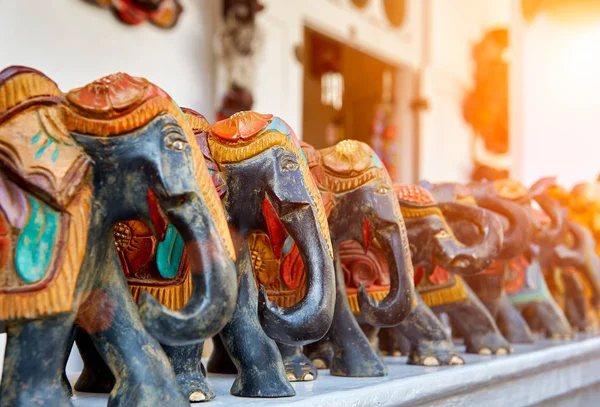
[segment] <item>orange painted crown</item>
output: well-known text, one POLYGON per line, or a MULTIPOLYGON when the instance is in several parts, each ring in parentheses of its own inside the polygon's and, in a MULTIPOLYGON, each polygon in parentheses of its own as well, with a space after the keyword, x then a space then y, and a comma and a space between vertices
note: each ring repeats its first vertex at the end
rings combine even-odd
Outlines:
POLYGON ((179 118, 183 119, 182 114, 172 101, 169 95, 160 88, 143 78, 133 77, 124 73, 115 73, 97 80, 83 87, 71 90, 65 97, 68 107, 65 112, 67 127, 72 131, 100 136, 119 135, 144 126, 161 113, 168 113, 179 118))
POLYGON ((252 111, 242 111, 235 114, 226 119, 216 122, 210 129, 212 134, 222 140, 233 142, 250 140, 262 130, 269 122, 273 118, 273 114, 262 114, 252 111))
POLYGON ((394 191, 398 199, 408 203, 415 204, 423 205, 427 204, 434 204, 435 200, 430 192, 424 188, 418 185, 408 184, 398 184, 394 186, 394 191))

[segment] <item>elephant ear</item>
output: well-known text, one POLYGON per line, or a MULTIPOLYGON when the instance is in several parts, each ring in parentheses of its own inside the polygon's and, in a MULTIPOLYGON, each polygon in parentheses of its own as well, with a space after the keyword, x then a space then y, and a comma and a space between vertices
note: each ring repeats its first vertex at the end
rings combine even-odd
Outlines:
POLYGON ((189 123, 195 135, 197 143, 201 150, 212 181, 219 197, 221 198, 227 193, 227 186, 223 178, 220 173, 220 169, 213 157, 209 147, 207 138, 210 128, 210 124, 206 118, 195 110, 183 107, 182 110, 184 112, 186 119, 189 123))

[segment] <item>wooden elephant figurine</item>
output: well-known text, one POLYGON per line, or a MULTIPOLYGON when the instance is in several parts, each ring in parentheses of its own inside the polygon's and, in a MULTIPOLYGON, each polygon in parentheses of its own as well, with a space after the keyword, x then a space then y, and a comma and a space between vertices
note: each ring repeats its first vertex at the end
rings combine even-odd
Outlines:
POLYGON ((564 253, 565 247, 573 252, 579 264, 556 268, 549 283, 549 287, 566 314, 573 327, 579 330, 596 331, 600 326, 599 311, 600 273, 600 263, 597 252, 597 242, 594 236, 594 217, 597 212, 597 193, 595 184, 578 184, 570 192, 559 186, 547 189, 548 195, 559 202, 562 208, 567 211, 567 215, 565 240, 555 249, 562 258, 569 257, 569 252, 564 253))
MULTIPOLYGON (((468 188, 478 205, 494 211, 505 219, 509 225, 523 223, 525 216, 530 224, 529 241, 525 236, 521 240, 526 243, 521 246, 521 253, 510 259, 500 261, 480 275, 468 279, 468 283, 479 296, 497 319, 499 327, 511 342, 533 342, 531 331, 522 314, 536 315, 544 321, 543 325, 548 336, 566 338, 571 337, 571 331, 567 320, 549 292, 540 263, 542 259, 539 249, 540 244, 550 248, 549 253, 562 234, 564 217, 553 202, 543 194, 555 182, 550 179, 542 179, 533 185, 529 190, 515 180, 501 180, 490 183, 473 184, 468 188), (551 220, 548 224, 542 224, 530 205, 532 201, 536 201, 551 220), (509 212, 500 212, 487 201, 491 199, 500 199, 504 205, 513 204, 509 212)), ((514 254, 519 250, 516 244, 514 254)))
MULTIPOLYGON (((496 217, 481 209, 457 202, 437 202, 429 191, 418 185, 397 185, 396 190, 408 230, 413 262, 416 266, 415 284, 425 306, 437 314, 446 313, 453 324, 465 339, 465 344, 469 353, 504 354, 511 352, 511 348, 498 329, 491 315, 464 281, 463 277, 485 270, 496 258, 502 247, 503 240, 502 225, 496 217), (449 224, 459 220, 470 226, 478 236, 483 230, 483 237, 465 243, 455 235, 449 224)), ((446 341, 427 313, 423 312, 413 314, 398 329, 410 342, 409 362, 417 364, 460 363, 458 356, 446 341), (430 339, 433 331, 435 340, 430 339)))
POLYGON ((205 166, 195 167, 193 156, 195 138, 181 111, 164 91, 144 79, 121 74, 111 75, 63 95, 52 81, 38 71, 22 67, 11 67, 0 73, 0 128, 2 215, 3 238, 1 271, 0 312, 8 334, 0 405, 31 406, 34 402, 57 406, 71 406, 62 374, 75 323, 87 334, 117 380, 109 398, 110 406, 149 405, 184 406, 190 404, 177 385, 166 355, 153 337, 172 345, 197 341, 218 331, 233 314, 236 291, 235 266, 225 249, 230 242, 228 234, 219 234, 200 184, 211 186, 205 166), (173 311, 161 305, 149 295, 141 295, 139 311, 125 283, 115 248, 113 224, 128 219, 140 219, 152 224, 152 198, 182 238, 187 249, 190 267, 191 293, 189 300, 180 311, 173 311), (176 170, 182 162, 188 164, 185 171, 176 170), (44 355, 42 362, 30 355, 44 355))
MULTIPOLYGON (((213 341, 215 346, 207 367, 208 371, 218 373, 238 373, 231 390, 232 395, 251 397, 278 397, 291 396, 295 393, 289 382, 286 368, 300 376, 301 364, 291 364, 285 353, 283 358, 277 346, 299 347, 315 341, 326 335, 333 320, 335 300, 335 281, 331 240, 323 203, 311 177, 305 156, 292 129, 281 118, 254 112, 241 112, 216 123, 207 131, 197 126, 197 136, 223 203, 237 250, 238 281, 240 282, 238 300, 233 318, 213 341), (305 266, 302 290, 292 293, 293 301, 284 301, 272 291, 270 279, 259 279, 257 284, 253 268, 257 253, 251 251, 249 245, 257 232, 269 235, 275 250, 281 250, 288 236, 296 243, 297 254, 305 266)), ((198 116, 194 111, 185 110, 190 120, 198 116)))
MULTIPOLYGON (((503 222, 503 242, 501 250, 496 257, 496 261, 481 273, 471 276, 465 276, 465 280, 490 312, 492 316, 496 321, 501 332, 511 343, 518 342, 524 342, 529 343, 535 341, 525 320, 508 299, 504 287, 506 262, 523 254, 529 245, 532 233, 532 227, 531 220, 526 210, 517 204, 500 198, 490 193, 473 194, 472 189, 477 192, 476 187, 468 188, 456 183, 442 183, 433 185, 426 182, 422 182, 428 189, 432 191, 438 200, 445 202, 457 202, 472 206, 478 206, 494 214, 503 222)), ((448 218, 449 224, 460 241, 466 244, 474 244, 480 240, 479 232, 474 228, 472 223, 463 220, 459 218, 448 218)))
POLYGON ((322 340, 305 348, 305 352, 318 368, 329 368, 332 375, 355 377, 372 377, 385 375, 387 370, 358 324, 374 327, 395 326, 406 317, 414 305, 415 297, 413 282, 413 271, 406 232, 398 205, 393 193, 393 186, 385 168, 375 152, 367 144, 354 140, 344 140, 329 148, 316 150, 303 142, 303 151, 308 160, 311 173, 323 198, 331 234, 335 257, 337 292, 334 319, 330 330, 322 340), (382 268, 378 277, 363 279, 350 268, 342 266, 345 259, 348 267, 347 246, 362 248, 364 254, 370 249, 377 251, 382 268))

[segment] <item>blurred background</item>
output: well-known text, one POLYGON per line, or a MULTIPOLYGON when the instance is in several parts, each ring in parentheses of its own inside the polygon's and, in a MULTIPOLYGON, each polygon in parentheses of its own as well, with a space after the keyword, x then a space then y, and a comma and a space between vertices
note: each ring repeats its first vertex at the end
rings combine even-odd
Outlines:
POLYGON ((211 121, 249 108, 283 117, 301 138, 321 149, 347 137, 370 143, 381 156, 395 182, 414 183, 423 178, 432 181, 463 181, 511 176, 529 185, 541 176, 557 175, 560 183, 568 187, 579 181, 594 181, 600 171, 598 156, 600 149, 600 0, 18 0, 0 0, 0 70, 9 65, 27 65, 46 73, 64 92, 117 70, 144 77, 164 88, 179 104, 200 111, 211 121))

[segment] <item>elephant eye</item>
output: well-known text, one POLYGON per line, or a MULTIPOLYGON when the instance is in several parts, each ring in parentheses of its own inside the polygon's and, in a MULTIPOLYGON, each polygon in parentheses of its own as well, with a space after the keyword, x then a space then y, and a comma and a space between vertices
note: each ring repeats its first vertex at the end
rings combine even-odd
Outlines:
POLYGON ((299 168, 299 164, 291 157, 287 156, 282 159, 281 164, 281 169, 284 171, 293 171, 299 168))
POLYGON ((381 185, 376 191, 377 194, 382 195, 387 195, 391 190, 391 189, 384 185, 381 185))
POLYGON ((171 133, 171 134, 167 136, 167 140, 166 147, 173 150, 178 151, 183 151, 188 143, 186 139, 181 134, 177 133, 171 133))
POLYGON ((447 239, 451 237, 449 233, 445 230, 443 229, 439 231, 435 234, 435 236, 436 238, 441 239, 447 239))

